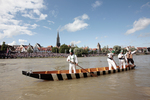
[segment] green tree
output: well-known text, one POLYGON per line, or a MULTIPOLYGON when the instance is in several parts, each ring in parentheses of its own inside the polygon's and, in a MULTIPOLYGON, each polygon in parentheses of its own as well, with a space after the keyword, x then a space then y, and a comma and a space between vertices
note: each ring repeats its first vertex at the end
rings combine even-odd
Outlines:
POLYGON ((147 50, 145 49, 144 48, 144 53, 147 54, 147 50))
POLYGON ((27 50, 28 53, 33 53, 33 51, 30 46, 27 50))
POLYGON ((53 53, 56 53, 57 52, 58 54, 59 50, 57 47, 53 47, 52 50, 53 53))
POLYGON ((60 46, 59 53, 69 53, 69 49, 71 49, 65 44, 64 44, 60 46))
POLYGON ((123 50, 123 54, 125 54, 127 51, 127 49, 123 48, 120 49, 123 50))
POLYGON ((77 56, 80 57, 82 56, 83 50, 82 48, 75 48, 74 51, 77 56))
POLYGON ((92 50, 88 52, 90 53, 88 54, 93 54, 93 50, 92 50))
POLYGON ((89 51, 89 48, 85 49, 83 49, 82 51, 82 55, 83 54, 87 55, 89 51))
POLYGON ((108 46, 106 47, 105 45, 102 49, 103 54, 104 53, 108 53, 109 51, 108 50, 108 46))
POLYGON ((4 41, 1 47, 1 51, 7 51, 8 44, 7 46, 5 43, 4 41))
POLYGON ((27 49, 28 54, 29 53, 33 53, 33 50, 30 44, 30 42, 27 49))
POLYGON ((115 49, 115 54, 119 54, 121 50, 121 46, 115 45, 113 48, 114 51, 115 49))

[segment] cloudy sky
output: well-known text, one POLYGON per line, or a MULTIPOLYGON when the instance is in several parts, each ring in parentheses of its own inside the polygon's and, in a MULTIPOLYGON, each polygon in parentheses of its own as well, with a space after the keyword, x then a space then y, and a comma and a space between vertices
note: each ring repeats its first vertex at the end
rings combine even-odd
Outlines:
POLYGON ((29 43, 34 46, 37 42, 38 43, 45 47, 50 46, 48 45, 56 46, 57 31, 59 31, 60 39, 61 44, 66 44, 68 45, 72 43, 76 44, 79 47, 89 46, 91 48, 96 48, 98 42, 102 47, 106 46, 113 47, 114 45, 118 45, 123 47, 127 46, 144 47, 150 47, 150 0, 16 0, 0 0, 0 42, 1 44, 4 40, 6 44, 13 45, 18 45, 23 44, 28 45, 29 43))

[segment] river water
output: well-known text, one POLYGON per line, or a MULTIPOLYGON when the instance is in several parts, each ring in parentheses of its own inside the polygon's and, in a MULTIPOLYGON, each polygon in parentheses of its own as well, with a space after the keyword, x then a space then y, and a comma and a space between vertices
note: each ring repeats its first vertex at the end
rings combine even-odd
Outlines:
MULTIPOLYGON (((0 59, 0 100, 105 100, 114 100, 112 99, 119 100, 150 100, 150 55, 134 55, 134 60, 137 67, 133 70, 112 74, 107 75, 103 75, 96 77, 92 77, 76 79, 71 80, 59 81, 46 81, 29 77, 22 75, 22 70, 27 70, 28 72, 31 68, 33 71, 60 70, 67 70, 68 68, 68 63, 66 62, 66 58, 46 58, 24 59, 0 59)), ((104 57, 96 57, 78 58, 79 64, 82 67, 87 68, 100 67, 104 67, 108 66, 107 61, 107 57, 103 56, 104 57)), ((115 60, 118 65, 118 60, 117 56, 115 56, 115 60)))

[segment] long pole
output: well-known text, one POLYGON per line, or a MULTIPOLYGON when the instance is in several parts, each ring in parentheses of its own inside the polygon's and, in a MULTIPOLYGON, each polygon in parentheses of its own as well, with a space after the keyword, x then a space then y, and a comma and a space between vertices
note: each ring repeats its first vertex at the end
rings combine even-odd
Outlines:
POLYGON ((77 66, 79 67, 92 75, 92 76, 96 77, 98 76, 90 72, 78 65, 77 66))
MULTIPOLYGON (((98 76, 94 74, 85 69, 78 65, 77 66, 79 67, 92 75, 92 76, 96 77, 98 76)), ((75 63, 69 60, 71 63, 77 65, 75 63)))

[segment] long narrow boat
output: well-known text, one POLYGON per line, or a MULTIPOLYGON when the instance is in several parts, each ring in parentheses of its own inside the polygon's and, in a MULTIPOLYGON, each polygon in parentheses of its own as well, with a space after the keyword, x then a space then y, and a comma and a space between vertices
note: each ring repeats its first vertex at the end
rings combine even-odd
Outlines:
POLYGON ((76 73, 69 74, 69 70, 65 70, 51 71, 33 71, 35 72, 22 71, 22 74, 27 76, 39 79, 54 81, 57 80, 57 81, 60 80, 64 80, 77 79, 89 77, 93 77, 90 73, 97 75, 97 76, 109 74, 120 72, 127 71, 135 68, 135 66, 130 66, 132 65, 127 66, 126 64, 126 68, 121 69, 120 70, 118 66, 117 67, 118 69, 116 70, 115 71, 112 67, 112 70, 109 70, 109 67, 105 67, 93 68, 88 68, 84 70, 85 69, 76 69, 76 73))

